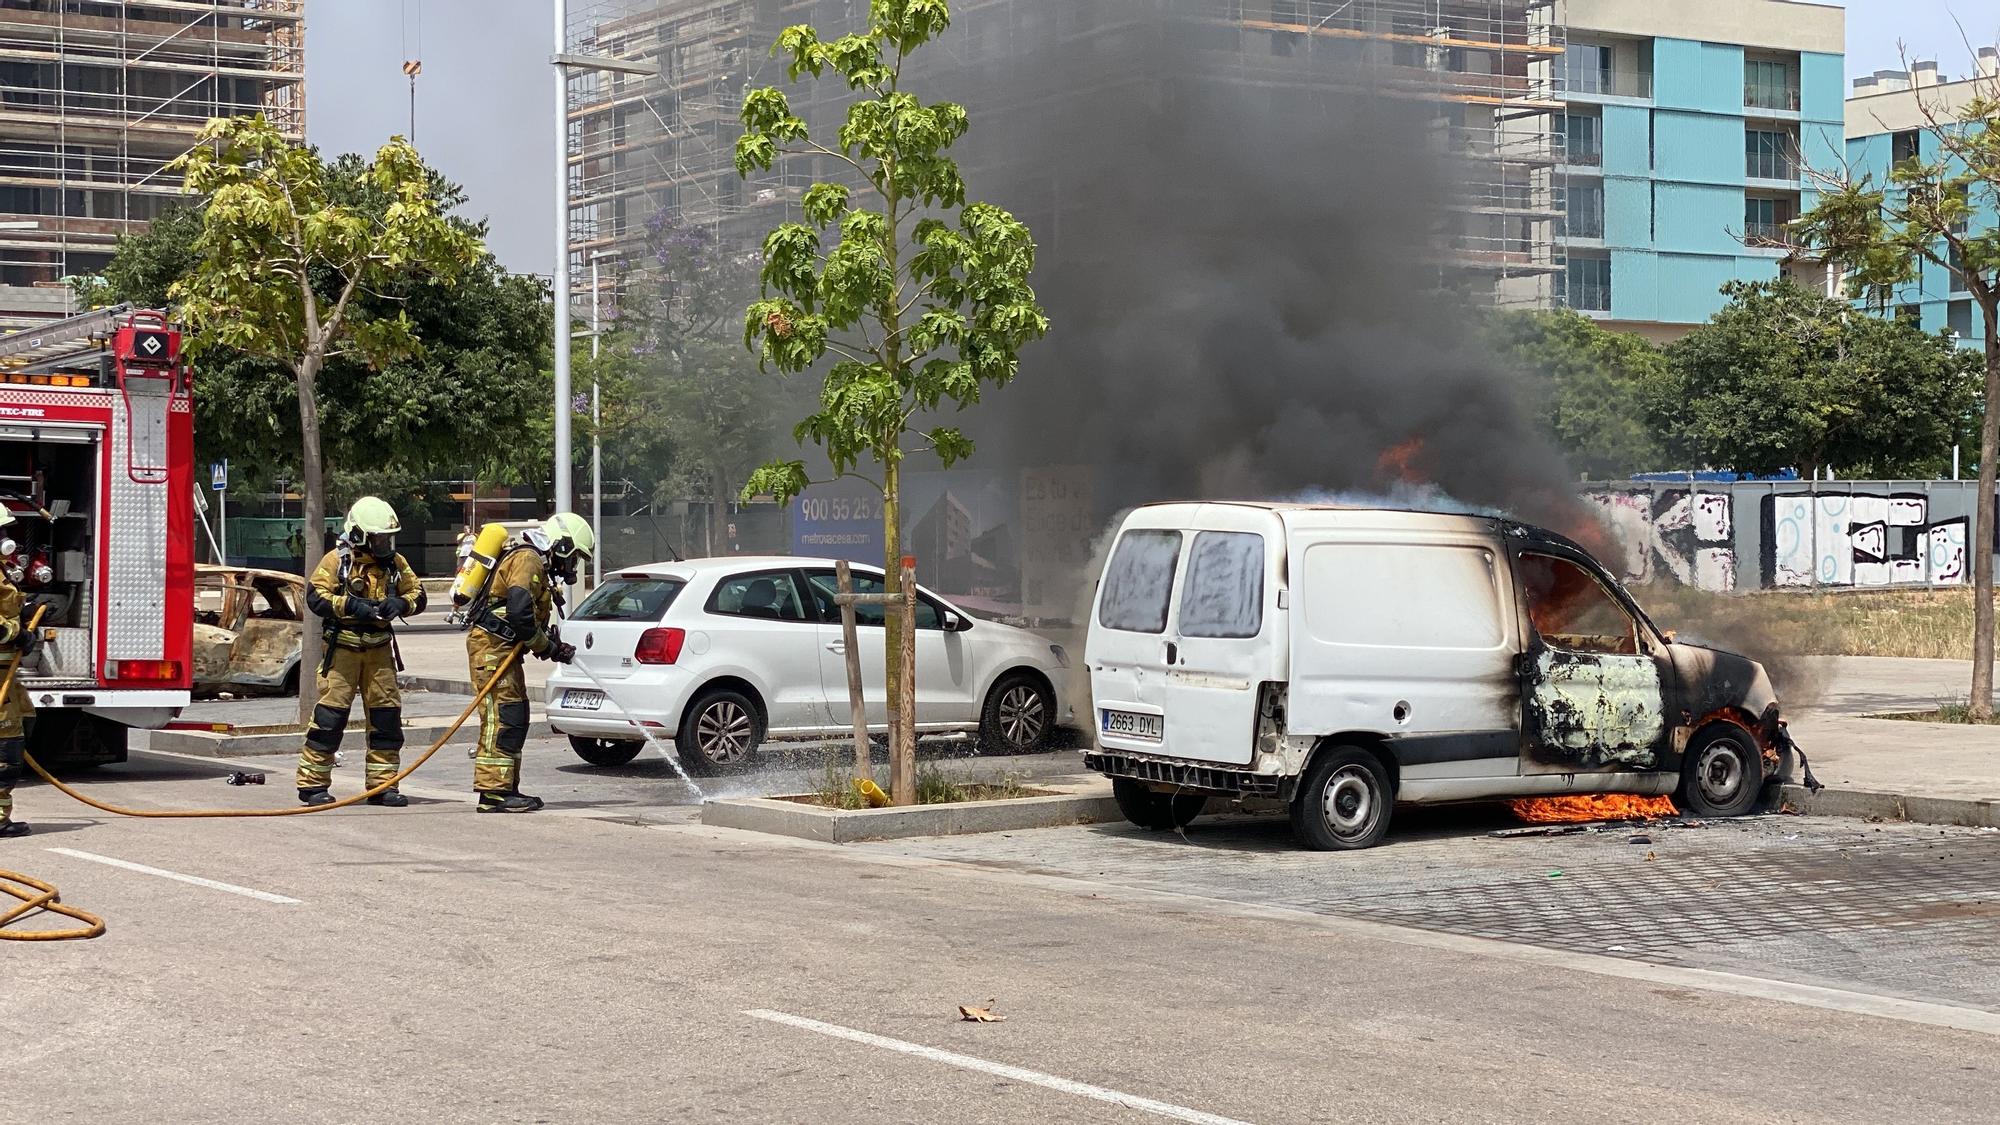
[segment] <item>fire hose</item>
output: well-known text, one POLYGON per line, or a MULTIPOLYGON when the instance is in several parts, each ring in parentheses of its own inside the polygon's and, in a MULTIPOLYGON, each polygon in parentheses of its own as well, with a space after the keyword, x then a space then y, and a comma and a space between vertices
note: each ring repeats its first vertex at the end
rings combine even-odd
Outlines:
MULTIPOLYGON (((394 787, 429 761, 463 726, 521 654, 522 645, 514 645, 458 717, 415 761, 372 788, 326 804, 268 809, 218 809, 172 810, 137 809, 101 802, 69 786, 49 773, 32 755, 25 755, 26 765, 62 794, 101 812, 132 818, 163 819, 286 817, 331 811, 355 805, 394 787)), ((59 940, 96 938, 106 930, 103 920, 60 903, 58 887, 13 871, 0 870, 0 891, 21 900, 23 904, 0 915, 0 940, 59 940), (27 932, 7 931, 10 922, 40 909, 88 923, 84 928, 27 932)), ((18 658, 0 681, 0 700, 11 691, 19 663, 18 658)), ((45 607, 39 607, 27 627, 30 631, 38 627, 45 607)))

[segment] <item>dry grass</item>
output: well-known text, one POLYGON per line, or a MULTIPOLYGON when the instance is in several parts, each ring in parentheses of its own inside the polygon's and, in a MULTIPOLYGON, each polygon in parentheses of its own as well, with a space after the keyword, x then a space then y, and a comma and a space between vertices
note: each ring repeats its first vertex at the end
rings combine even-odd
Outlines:
POLYGON ((1941 701, 1937 709, 1918 712, 1873 714, 1869 718, 1923 722, 1975 725, 2000 725, 2000 715, 1983 720, 1974 718, 1968 703, 1963 700, 1953 701, 1941 701))
POLYGON ((1775 652, 1799 655, 1853 655, 1955 659, 1970 659, 1974 603, 1971 590, 1912 590, 1827 593, 1762 592, 1730 596, 1709 594, 1683 587, 1647 586, 1631 588, 1635 597, 1662 629, 1676 631, 1682 639, 1706 641, 1753 654, 1775 652))
MULTIPOLYGON (((917 804, 939 804, 1052 795, 1050 791, 1025 787, 1013 776, 1003 775, 984 780, 957 781, 935 765, 921 765, 917 777, 917 804)), ((819 784, 812 792, 793 797, 780 798, 823 807, 852 810, 867 807, 844 764, 830 761, 819 784)))

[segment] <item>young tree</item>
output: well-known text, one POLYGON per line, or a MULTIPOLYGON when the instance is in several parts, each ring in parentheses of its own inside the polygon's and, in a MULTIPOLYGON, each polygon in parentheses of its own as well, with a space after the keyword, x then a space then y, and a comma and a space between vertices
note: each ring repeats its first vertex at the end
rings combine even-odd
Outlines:
POLYGON ((1922 122, 1920 152, 1893 166, 1884 184, 1826 168, 1813 172, 1823 193, 1818 203, 1794 225, 1792 237, 1801 247, 1845 269, 1852 294, 1886 297, 1899 287, 1919 281, 1926 264, 1944 271, 1968 293, 1984 317, 1984 412, 1980 435, 1974 545, 1975 628, 1970 706, 1975 719, 1991 719, 1995 631, 1993 557, 1996 468, 2000 468, 2000 216, 2000 77, 1981 76, 1933 90, 1952 91, 1949 97, 1920 88, 1913 94, 1922 122))
POLYGON ((1848 302, 1826 297, 1784 279, 1776 282, 1731 282, 1723 288, 1730 302, 1703 325, 1666 349, 1666 371, 1650 384, 1649 421, 1682 464, 1766 474, 1792 468, 1809 477, 1831 467, 1846 475, 1933 476, 1976 414, 1978 358, 1940 334, 1926 334, 1910 323, 1873 316, 1848 302))
MULTIPOLYGON (((368 309, 359 298, 401 283, 413 269, 448 285, 481 256, 477 236, 445 218, 434 190, 434 177, 408 142, 392 137, 367 167, 364 186, 387 200, 380 208, 339 194, 334 173, 314 149, 290 142, 262 116, 212 119, 198 135, 196 145, 174 163, 189 193, 206 197, 194 266, 169 289, 191 329, 196 353, 218 344, 281 364, 293 375, 297 396, 308 574, 314 564, 326 508, 318 394, 320 375, 330 359, 352 355, 373 366, 414 352, 419 344, 407 311, 368 309)), ((320 636, 307 629, 302 661, 317 667, 320 636)), ((300 692, 301 722, 311 714, 311 692, 300 692)))
MULTIPOLYGON (((886 591, 900 593, 900 474, 906 457, 929 453, 948 468, 973 453, 972 443, 957 427, 929 424, 925 416, 943 406, 963 409, 1016 376, 1019 348, 1047 333, 1048 321, 1028 283, 1036 250, 1027 227, 997 205, 966 201, 966 186, 948 150, 968 130, 968 112, 957 103, 924 103, 901 86, 906 59, 949 27, 947 0, 870 0, 868 31, 825 41, 807 24, 785 29, 772 50, 786 60, 787 78, 835 76, 857 94, 831 146, 814 140, 782 91, 772 86, 746 92, 735 158, 739 174, 770 169, 781 154, 809 154, 848 165, 863 192, 864 206, 847 183, 818 182, 802 197, 806 223, 782 223, 763 242, 762 297, 746 310, 745 339, 764 363, 788 374, 804 373, 829 356, 816 411, 795 426, 795 437, 821 446, 835 474, 865 478, 882 491, 886 591), (864 459, 880 469, 879 480, 858 472, 864 459)), ((790 500, 810 484, 803 460, 762 466, 743 491, 790 500)), ((915 655, 899 644, 885 644, 888 711, 901 714, 900 671, 915 655)), ((901 615, 892 609, 892 636, 901 615)))
POLYGON ((1501 312, 1488 322, 1486 335, 1503 358, 1526 375, 1543 428, 1576 471, 1595 477, 1619 476, 1635 471, 1665 468, 1658 432, 1644 409, 1649 390, 1666 373, 1662 350, 1634 334, 1610 331, 1572 309, 1546 312, 1501 312))

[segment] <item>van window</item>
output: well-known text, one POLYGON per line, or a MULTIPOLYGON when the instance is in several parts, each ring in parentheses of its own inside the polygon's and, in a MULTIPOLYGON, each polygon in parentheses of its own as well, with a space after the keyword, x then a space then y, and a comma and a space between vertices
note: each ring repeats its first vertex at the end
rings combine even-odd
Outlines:
POLYGON ((1119 541, 1104 575, 1099 620, 1104 627, 1122 631, 1163 634, 1181 545, 1180 531, 1147 529, 1127 532, 1119 541))
POLYGON ((1307 631, 1314 639, 1334 644, 1419 649, 1487 651, 1500 647, 1505 640, 1493 551, 1481 547, 1407 544, 1350 543, 1313 545, 1306 551, 1298 583, 1307 631))
POLYGON ((1532 625, 1545 642, 1555 648, 1587 653, 1639 655, 1635 622, 1592 574, 1574 563, 1547 555, 1523 554, 1518 569, 1523 595, 1532 625))
POLYGON ((1189 559, 1189 570, 1182 595, 1178 632, 1187 638, 1251 638, 1261 632, 1264 584, 1264 540, 1260 534, 1236 532, 1201 532, 1195 536, 1189 559))

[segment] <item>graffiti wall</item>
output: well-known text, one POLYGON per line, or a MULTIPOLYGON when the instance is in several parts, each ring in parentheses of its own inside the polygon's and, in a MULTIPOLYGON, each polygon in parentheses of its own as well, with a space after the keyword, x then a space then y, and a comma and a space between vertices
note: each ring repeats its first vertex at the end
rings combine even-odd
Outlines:
POLYGON ((1615 483, 1586 485, 1583 495, 1620 540, 1623 577, 1632 582, 1669 581, 1717 592, 1757 588, 1945 586, 1968 582, 1973 482, 1841 482, 1837 485, 1755 482, 1692 485, 1615 483))

